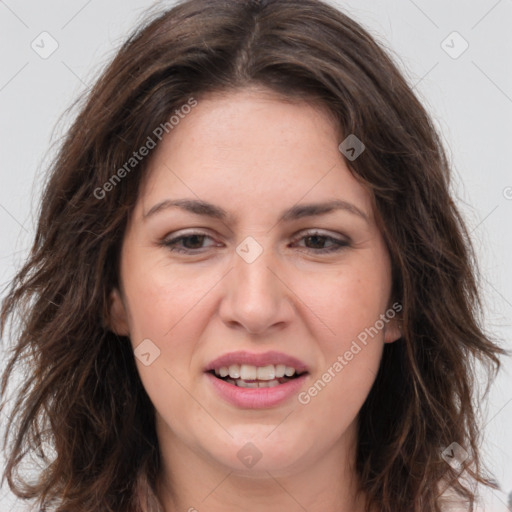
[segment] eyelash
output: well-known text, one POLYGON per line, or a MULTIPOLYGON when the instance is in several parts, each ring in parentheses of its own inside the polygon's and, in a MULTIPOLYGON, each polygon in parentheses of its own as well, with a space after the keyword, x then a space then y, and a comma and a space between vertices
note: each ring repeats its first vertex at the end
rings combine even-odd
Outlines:
MULTIPOLYGON (((334 246, 328 249, 318 249, 318 250, 306 248, 307 251, 311 251, 318 254, 322 254, 338 252, 351 244, 347 241, 343 240, 319 233, 318 231, 312 231, 304 234, 300 237, 296 238, 293 242, 307 238, 316 237, 329 241, 335 244, 334 246)), ((161 244, 173 252, 177 252, 185 254, 199 254, 199 249, 188 249, 178 248, 177 244, 181 241, 194 237, 201 236, 211 238, 208 234, 200 232, 192 232, 192 233, 169 239, 162 240, 161 244)))

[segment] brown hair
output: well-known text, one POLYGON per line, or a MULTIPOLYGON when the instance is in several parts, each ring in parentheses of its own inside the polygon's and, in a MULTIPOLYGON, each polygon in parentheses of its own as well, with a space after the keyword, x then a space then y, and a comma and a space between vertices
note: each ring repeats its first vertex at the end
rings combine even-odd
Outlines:
POLYGON ((36 237, 29 258, 11 285, 2 309, 2 333, 11 319, 16 341, 1 383, 4 394, 15 367, 23 363, 27 378, 17 392, 13 415, 4 440, 15 430, 4 476, 18 497, 36 498, 41 506, 86 512, 147 510, 158 506, 154 492, 160 462, 153 407, 140 381, 129 339, 115 335, 108 327, 109 294, 118 283, 119 248, 149 157, 105 193, 97 192, 170 115, 193 96, 199 101, 207 93, 258 85, 286 97, 320 103, 334 115, 344 136, 355 134, 367 146, 363 154, 348 165, 370 192, 379 224, 392 257, 393 297, 402 303, 403 336, 398 342, 386 345, 377 379, 359 415, 358 474, 370 510, 376 507, 383 512, 439 512, 442 486, 449 486, 473 508, 474 492, 441 457, 441 450, 455 441, 471 454, 464 467, 475 481, 486 483, 479 457, 479 432, 473 403, 475 388, 474 362, 481 361, 491 376, 499 367, 498 355, 505 353, 483 330, 474 254, 466 227, 450 196, 449 164, 432 122, 389 56, 360 25, 338 10, 318 0, 187 0, 142 24, 125 43, 89 93, 56 158, 43 195, 36 237), (35 484, 14 477, 26 453, 37 454, 43 467, 35 484))

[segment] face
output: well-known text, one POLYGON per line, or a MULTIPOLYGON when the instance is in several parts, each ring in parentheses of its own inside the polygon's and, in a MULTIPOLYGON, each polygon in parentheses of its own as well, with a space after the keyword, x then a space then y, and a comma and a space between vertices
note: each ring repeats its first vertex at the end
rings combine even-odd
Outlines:
POLYGON ((344 458, 356 445, 356 417, 376 377, 384 344, 400 337, 395 318, 398 309, 390 303, 391 280, 390 259, 383 239, 376 225, 369 194, 351 174, 338 148, 341 140, 331 118, 318 107, 302 103, 290 103, 259 90, 243 90, 231 95, 205 97, 162 141, 155 151, 126 232, 121 255, 120 290, 112 292, 112 329, 131 338, 140 378, 156 410, 157 430, 161 446, 170 453, 184 455, 237 472, 284 474, 310 467, 328 453, 344 458))

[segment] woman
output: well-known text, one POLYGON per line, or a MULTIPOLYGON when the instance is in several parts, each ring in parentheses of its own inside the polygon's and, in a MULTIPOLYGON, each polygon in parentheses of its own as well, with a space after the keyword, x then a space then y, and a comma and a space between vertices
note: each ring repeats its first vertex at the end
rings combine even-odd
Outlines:
POLYGON ((474 483, 490 484, 479 459, 479 432, 473 404, 475 360, 483 363, 491 375, 504 351, 483 333, 478 318, 479 297, 468 233, 449 193, 449 164, 430 119, 389 57, 356 22, 319 0, 187 0, 149 22, 131 36, 93 88, 59 152, 45 190, 36 239, 29 259, 14 281, 2 309, 2 331, 10 320, 16 328, 14 350, 2 382, 4 393, 17 363, 30 364, 30 377, 17 393, 11 431, 14 436, 5 475, 13 491, 50 511, 292 510, 352 512, 438 512, 450 493, 470 511, 475 501, 474 483), (44 467, 37 482, 18 486, 14 476, 25 450, 39 453, 44 467))

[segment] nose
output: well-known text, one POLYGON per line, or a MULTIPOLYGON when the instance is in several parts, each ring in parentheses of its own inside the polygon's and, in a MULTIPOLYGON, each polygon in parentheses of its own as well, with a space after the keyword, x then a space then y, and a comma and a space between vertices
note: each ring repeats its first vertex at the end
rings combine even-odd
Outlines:
POLYGON ((265 249, 253 262, 250 257, 245 259, 242 252, 234 254, 234 261, 232 270, 227 274, 224 280, 224 292, 219 309, 219 315, 223 322, 231 328, 243 329, 252 334, 264 334, 277 329, 282 329, 291 322, 295 309, 293 305, 292 293, 286 282, 286 277, 280 265, 269 249, 265 249))

